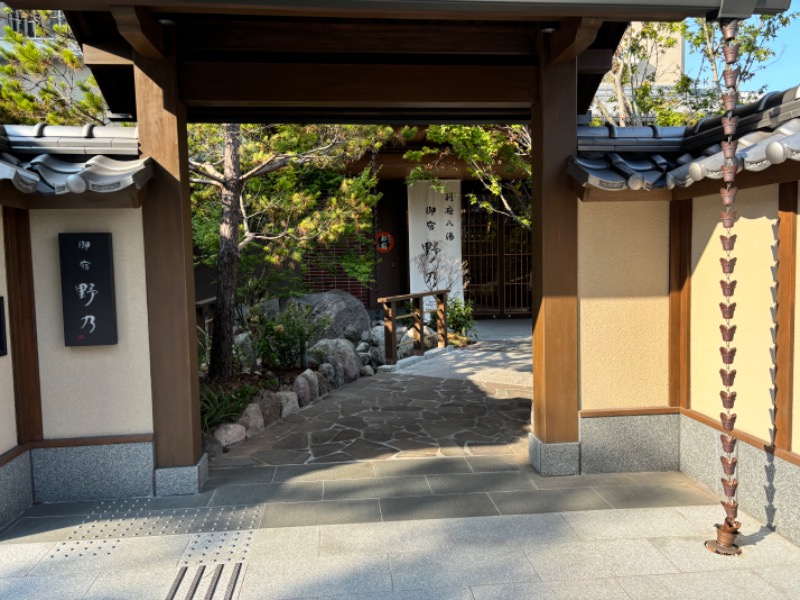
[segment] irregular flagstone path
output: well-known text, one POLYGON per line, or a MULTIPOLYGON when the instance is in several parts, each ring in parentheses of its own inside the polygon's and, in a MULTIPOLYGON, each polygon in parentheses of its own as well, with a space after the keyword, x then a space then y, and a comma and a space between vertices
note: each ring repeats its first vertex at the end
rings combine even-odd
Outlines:
POLYGON ((526 454, 531 408, 531 388, 481 382, 473 383, 465 379, 449 379, 412 375, 401 372, 363 378, 336 391, 298 413, 267 428, 264 432, 229 450, 224 456, 212 461, 212 466, 280 465, 348 462, 365 460, 497 454, 526 454))
POLYGON ((419 363, 401 371, 381 374, 349 384, 293 415, 275 424, 211 462, 211 467, 230 467, 328 463, 430 457, 500 454, 527 455, 527 435, 530 430, 532 383, 530 341, 487 341, 419 363))

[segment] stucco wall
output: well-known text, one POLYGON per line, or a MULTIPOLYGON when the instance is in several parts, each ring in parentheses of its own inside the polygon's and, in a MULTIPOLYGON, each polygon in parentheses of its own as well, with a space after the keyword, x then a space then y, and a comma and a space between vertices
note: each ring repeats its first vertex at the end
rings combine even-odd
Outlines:
MULTIPOLYGON (((7 356, 0 357, 0 454, 4 453, 17 445, 16 420, 14 397, 14 388, 11 351, 9 347, 7 356)), ((5 243, 3 233, 3 221, 2 210, 0 210, 0 296, 5 299, 6 324, 7 340, 10 346, 10 336, 8 332, 8 293, 6 273, 5 243)))
MULTIPOLYGON (((770 440, 771 420, 770 414, 772 382, 773 318, 775 285, 774 278, 778 208, 778 185, 739 191, 735 208, 740 217, 734 229, 737 239, 734 255, 738 258, 734 279, 738 281, 733 299, 737 305, 734 323, 738 326, 734 345, 737 349, 734 365, 737 371, 735 386, 738 396, 735 412, 738 416, 736 428, 766 440, 770 440)), ((691 408, 716 419, 722 410, 719 394, 722 388, 719 370, 722 366, 719 349, 722 344, 719 327, 723 322, 718 304, 724 300, 719 283, 722 278, 720 259, 723 255, 719 238, 725 231, 719 221, 721 206, 720 198, 717 194, 694 200, 692 244, 691 333, 691 408)))
MULTIPOLYGON (((796 307, 795 313, 794 360, 793 365, 794 395, 793 422, 792 426, 793 436, 792 451, 796 452, 800 451, 800 439, 796 438, 800 435, 800 312, 796 307)), ((800 272, 796 272, 795 283, 795 290, 796 306, 798 306, 797 301, 800 300, 800 272)), ((796 260, 796 270, 800 271, 800 260, 796 260)), ((797 226, 800 227, 800 218, 799 216, 797 226)))
POLYGON ((111 210, 61 210, 31 211, 31 222, 41 381, 44 434, 47 439, 152 433, 153 429, 146 289, 141 211, 130 209, 111 210), (112 238, 119 343, 115 346, 67 348, 64 344, 58 245, 58 233, 111 232, 112 238))
POLYGON ((580 389, 582 410, 668 406, 669 264, 669 207, 667 202, 604 202, 600 203, 579 203, 579 249, 580 389))

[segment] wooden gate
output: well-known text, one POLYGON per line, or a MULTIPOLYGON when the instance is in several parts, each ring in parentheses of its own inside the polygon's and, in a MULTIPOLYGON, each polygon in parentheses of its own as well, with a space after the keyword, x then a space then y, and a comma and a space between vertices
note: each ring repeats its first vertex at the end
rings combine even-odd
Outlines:
POLYGON ((464 197, 462 209, 462 254, 469 271, 469 284, 465 291, 465 298, 472 301, 476 316, 501 318, 530 316, 532 312, 531 263, 531 233, 512 220, 472 204, 464 197))

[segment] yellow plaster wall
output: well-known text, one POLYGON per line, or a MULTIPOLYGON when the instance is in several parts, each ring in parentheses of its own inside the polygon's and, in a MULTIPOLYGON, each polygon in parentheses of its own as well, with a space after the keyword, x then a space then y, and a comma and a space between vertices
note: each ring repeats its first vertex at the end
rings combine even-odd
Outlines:
POLYGON ((584 203, 579 204, 579 249, 580 389, 582 410, 668 406, 669 266, 669 207, 667 202, 618 202, 584 203))
POLYGON ((46 439, 153 433, 153 427, 146 289, 141 211, 132 209, 111 210, 53 210, 31 211, 34 277, 36 298, 44 433, 46 439), (58 233, 110 232, 112 236, 113 257, 119 344, 114 346, 68 348, 64 345, 58 241, 58 233))
MULTIPOLYGON (((7 355, 0 358, 0 455, 17 445, 16 420, 11 350, 9 346, 7 355)), ((5 244, 3 233, 3 221, 2 210, 0 210, 0 297, 5 298, 5 329, 7 333, 6 339, 10 347, 10 335, 8 331, 8 292, 6 272, 5 244)))
MULTIPOLYGON (((800 449, 800 416, 800 312, 797 308, 800 304, 800 272, 796 272, 795 283, 795 296, 796 300, 795 321, 794 351, 793 374, 794 384, 793 405, 793 419, 792 428, 793 436, 792 451, 797 453, 800 449)), ((800 260, 796 260, 796 270, 800 268, 800 260)), ((796 224, 800 228, 800 221, 796 224)))
MULTIPOLYGON (((736 427, 763 440, 770 440, 771 422, 770 416, 772 381, 773 317, 775 285, 774 278, 778 209, 778 185, 739 191, 735 208, 740 217, 733 230, 738 237, 734 255, 738 259, 734 278, 738 283, 733 299, 738 304, 733 322, 738 327, 734 345, 737 349, 734 366, 738 372, 734 389, 738 394, 736 427)), ((719 327, 723 322, 718 304, 724 300, 719 283, 722 278, 720 259, 723 255, 719 238, 725 231, 719 221, 721 206, 719 194, 694 200, 692 244, 691 323, 691 404, 693 409, 716 419, 722 410, 719 393, 723 389, 719 373, 722 364, 719 349, 722 344, 719 327)))

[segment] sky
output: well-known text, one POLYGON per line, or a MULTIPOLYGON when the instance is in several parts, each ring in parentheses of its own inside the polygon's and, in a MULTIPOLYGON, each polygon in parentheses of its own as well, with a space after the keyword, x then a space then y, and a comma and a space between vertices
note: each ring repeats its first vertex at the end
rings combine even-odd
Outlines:
MULTIPOLYGON (((754 78, 749 82, 747 87, 754 91, 766 85, 767 91, 782 91, 800 84, 800 16, 793 21, 790 27, 782 30, 774 45, 778 58, 766 68, 758 72, 754 78)), ((686 72, 691 75, 695 73, 700 60, 687 51, 685 56, 686 62, 686 72)), ((800 12, 800 0, 792 0, 790 12, 800 12)))

